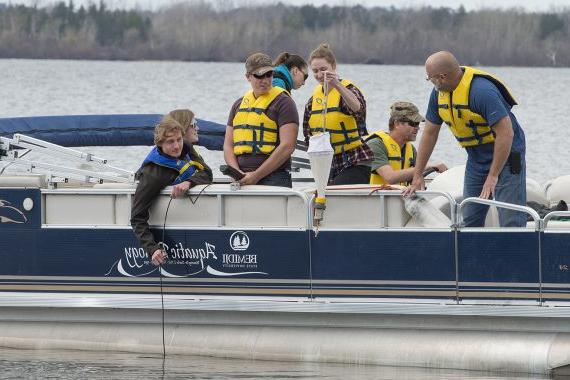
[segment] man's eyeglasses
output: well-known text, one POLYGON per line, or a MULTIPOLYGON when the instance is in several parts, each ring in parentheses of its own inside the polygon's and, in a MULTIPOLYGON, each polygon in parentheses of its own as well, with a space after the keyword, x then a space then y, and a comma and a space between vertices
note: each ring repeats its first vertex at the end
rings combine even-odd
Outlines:
POLYGON ((431 81, 436 78, 440 77, 441 80, 441 77, 447 75, 446 73, 438 73, 440 74, 436 74, 432 76, 426 75, 426 81, 431 81))
POLYGON ((252 74, 256 79, 260 79, 260 80, 265 78, 269 78, 273 77, 273 71, 267 71, 266 73, 262 74, 256 74, 252 73, 252 74))

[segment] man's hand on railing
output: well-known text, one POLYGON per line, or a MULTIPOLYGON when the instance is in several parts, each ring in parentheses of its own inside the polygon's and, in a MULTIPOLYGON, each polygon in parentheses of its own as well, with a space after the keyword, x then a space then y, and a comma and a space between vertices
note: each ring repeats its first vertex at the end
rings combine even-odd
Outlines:
POLYGON ((419 190, 425 190, 425 181, 423 176, 422 173, 415 172, 411 183, 407 188, 403 190, 402 195, 405 197, 410 197, 414 196, 416 191, 419 190))

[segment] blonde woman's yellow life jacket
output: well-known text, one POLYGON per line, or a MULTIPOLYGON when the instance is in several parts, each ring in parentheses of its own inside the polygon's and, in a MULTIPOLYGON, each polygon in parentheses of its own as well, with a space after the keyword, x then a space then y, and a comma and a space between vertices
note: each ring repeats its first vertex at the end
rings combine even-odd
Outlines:
POLYGON ((244 96, 240 105, 233 119, 233 138, 234 154, 239 155, 248 153, 257 154, 255 153, 270 154, 275 149, 278 144, 278 124, 267 116, 266 111, 270 104, 285 90, 278 87, 273 87, 269 92, 256 98, 252 90, 248 91, 244 96))
MULTIPOLYGON (((314 89, 311 110, 311 114, 308 122, 311 135, 322 132, 325 120, 324 113, 326 104, 326 129, 330 134, 331 145, 334 149, 334 153, 336 154, 351 150, 364 144, 359 134, 356 120, 353 116, 342 113, 340 108, 341 94, 337 89, 331 89, 325 101, 325 96, 322 85, 317 85, 314 89)), ((349 80, 342 80, 341 84, 346 87, 352 84, 349 80)))
MULTIPOLYGON (((416 156, 415 150, 411 142, 406 142, 402 150, 400 146, 388 133, 382 131, 378 131, 366 137, 365 141, 368 141, 374 138, 379 138, 385 146, 387 150, 389 163, 393 170, 398 171, 398 170, 407 169, 415 166, 416 156)), ((370 180, 370 184, 380 185, 387 184, 383 177, 379 175, 376 171, 372 171, 370 180)), ((401 182, 400 185, 407 186, 410 182, 401 182)))
POLYGON ((469 95, 472 81, 474 77, 481 76, 491 81, 499 90, 507 102, 512 106, 517 104, 509 89, 496 77, 484 71, 465 66, 464 73, 460 82, 456 89, 452 92, 438 91, 438 112, 440 116, 447 124, 461 146, 465 147, 481 145, 494 142, 495 138, 494 133, 486 120, 481 115, 471 111, 469 104, 469 95))

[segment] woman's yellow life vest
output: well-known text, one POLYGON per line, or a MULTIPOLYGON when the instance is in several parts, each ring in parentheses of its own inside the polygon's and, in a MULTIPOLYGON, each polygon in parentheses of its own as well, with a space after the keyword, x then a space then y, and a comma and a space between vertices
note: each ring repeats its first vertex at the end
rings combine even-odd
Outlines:
MULTIPOLYGON (((374 138, 379 138, 383 143, 387 150, 389 163, 393 170, 398 171, 398 170, 407 169, 415 166, 416 156, 414 148, 411 142, 406 142, 402 150, 400 146, 387 132, 378 131, 366 137, 365 141, 368 141, 374 138)), ((380 176, 375 170, 371 172, 370 184, 378 185, 387 184, 384 178, 380 176)), ((407 186, 410 182, 401 182, 400 185, 407 186)))
MULTIPOLYGON (((353 116, 342 113, 340 108, 341 94, 337 89, 330 90, 325 102, 325 96, 322 85, 317 85, 314 90, 311 108, 311 114, 308 122, 311 135, 318 133, 323 131, 324 121, 324 109, 326 104, 326 129, 330 134, 331 145, 334 149, 334 153, 336 154, 351 150, 364 144, 359 134, 356 120, 353 116)), ((352 83, 347 80, 342 80, 341 84, 346 87, 352 83)))
POLYGON ((269 106, 275 99, 279 95, 286 90, 278 87, 273 87, 269 92, 256 98, 251 90, 245 94, 239 107, 233 119, 233 138, 234 154, 239 155, 248 153, 257 154, 255 153, 271 154, 278 144, 278 124, 267 116, 266 111, 269 106))
POLYGON ((440 91, 438 93, 438 112, 440 116, 449 126, 452 132, 462 147, 476 146, 494 142, 495 136, 487 121, 484 117, 472 111, 469 106, 469 96, 471 84, 474 77, 479 76, 483 77, 491 81, 499 90, 507 102, 512 106, 517 104, 514 98, 507 87, 496 77, 484 71, 465 66, 462 78, 458 86, 452 93, 440 91))

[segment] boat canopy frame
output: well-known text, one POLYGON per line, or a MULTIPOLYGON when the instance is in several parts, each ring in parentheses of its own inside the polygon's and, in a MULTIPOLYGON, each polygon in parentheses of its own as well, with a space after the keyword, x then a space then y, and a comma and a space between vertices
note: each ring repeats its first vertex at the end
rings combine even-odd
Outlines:
POLYGON ((56 187, 58 183, 67 183, 72 178, 89 183, 101 183, 109 181, 120 183, 135 183, 135 173, 109 164, 107 159, 77 150, 65 147, 21 134, 14 134, 13 138, 0 137, 0 160, 7 163, 0 173, 8 166, 13 164, 23 166, 28 173, 41 173, 46 175, 47 183, 52 187, 56 187), (57 165, 23 158, 30 152, 41 154, 51 157, 60 157, 65 159, 67 164, 74 164, 77 166, 57 165), (79 168, 80 165, 88 165, 90 169, 79 168))

